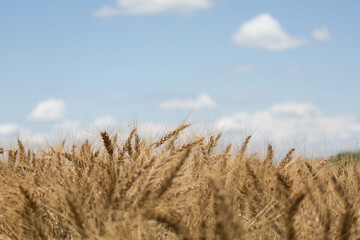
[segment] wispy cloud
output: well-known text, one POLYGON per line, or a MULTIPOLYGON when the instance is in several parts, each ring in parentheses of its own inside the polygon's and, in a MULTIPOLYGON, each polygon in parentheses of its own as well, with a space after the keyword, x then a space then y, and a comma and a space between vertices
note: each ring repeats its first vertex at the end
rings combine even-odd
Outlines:
POLYGON ((331 40, 331 36, 329 31, 327 27, 325 26, 321 27, 323 28, 316 29, 313 31, 313 35, 312 35, 315 40, 325 42, 331 40))
POLYGON ((283 30, 279 22, 275 19, 268 13, 264 13, 242 24, 238 31, 233 35, 232 40, 235 44, 242 46, 249 47, 253 47, 260 48, 272 51, 278 51, 285 50, 298 47, 306 43, 305 39, 290 36, 283 30))
POLYGON ((201 94, 203 95, 199 95, 196 99, 177 99, 166 101, 159 104, 160 108, 165 109, 177 109, 188 110, 195 109, 193 110, 208 108, 215 108, 217 104, 216 103, 208 94, 201 94))
POLYGON ((325 114, 315 105, 308 103, 303 103, 290 102, 286 103, 275 104, 269 108, 252 113, 246 112, 240 112, 233 115, 227 116, 220 119, 215 123, 215 129, 222 131, 230 131, 247 129, 253 131, 254 131, 263 136, 267 136, 277 140, 284 140, 298 136, 300 132, 304 136, 306 136, 306 141, 313 142, 320 139, 325 136, 331 140, 344 139, 355 134, 359 134, 360 132, 359 122, 354 116, 344 115, 340 115, 330 116, 325 114))
POLYGON ((249 73, 253 71, 253 66, 249 64, 242 64, 240 65, 239 65, 229 68, 228 71, 234 73, 241 74, 245 73, 249 73))
MULTIPOLYGON (((360 136, 360 121, 355 116, 349 115, 330 115, 323 113, 320 108, 310 103, 302 102, 287 102, 272 105, 268 108, 252 112, 239 112, 232 115, 223 116, 216 121, 206 125, 202 123, 196 123, 196 126, 187 130, 183 134, 184 139, 189 138, 211 132, 224 132, 224 138, 234 136, 238 136, 237 133, 249 132, 255 136, 258 142, 268 141, 280 143, 285 145, 295 139, 302 138, 310 147, 322 141, 323 143, 326 138, 326 144, 333 143, 334 148, 338 150, 347 149, 351 148, 351 140, 360 136)), ((82 125, 79 121, 73 120, 66 120, 53 124, 53 128, 48 131, 33 131, 22 125, 12 123, 0 124, 0 143, 1 147, 14 145, 18 136, 27 146, 35 147, 50 143, 58 143, 65 139, 70 143, 79 143, 87 139, 93 142, 101 142, 99 132, 105 130, 110 130, 110 133, 121 133, 120 139, 124 140, 133 127, 128 124, 121 122, 110 116, 105 116, 96 119, 88 124, 82 125)), ((157 122, 141 121, 134 125, 137 129, 140 136, 150 139, 156 139, 176 127, 166 122, 157 122)), ((172 107, 183 109, 190 106, 187 101, 192 101, 192 104, 200 101, 192 100, 187 100, 185 105, 175 104, 172 107)))
POLYGON ((106 5, 102 7, 94 12, 94 16, 102 18, 110 17, 118 15, 146 15, 144 14, 152 15, 170 11, 175 12, 186 14, 191 13, 197 10, 209 8, 213 5, 209 0, 117 0, 117 6, 113 7, 106 5))
POLYGON ((110 116, 105 116, 97 118, 89 124, 89 127, 93 129, 99 129, 103 130, 107 128, 111 128, 118 124, 118 122, 114 117, 110 116))
POLYGON ((49 99, 50 100, 43 101, 37 104, 37 105, 33 111, 29 114, 28 119, 28 120, 36 122, 55 122, 64 119, 66 112, 66 105, 64 101, 63 100, 49 99))
POLYGON ((38 145, 45 144, 45 134, 43 133, 38 132, 34 132, 24 126, 17 123, 3 123, 5 124, 0 124, 0 146, 3 147, 8 147, 14 145, 16 140, 19 138, 23 143, 30 146, 34 146, 38 145))
POLYGON ((34 147, 43 147, 51 140, 53 140, 50 138, 55 138, 55 136, 54 134, 52 135, 39 132, 28 132, 25 134, 23 134, 19 137, 22 142, 29 146, 34 147))
POLYGON ((162 122, 164 123, 148 122, 143 122, 136 125, 136 127, 138 130, 139 134, 140 134, 146 138, 152 139, 153 138, 161 136, 161 134, 164 134, 171 129, 171 126, 169 124, 162 122))
POLYGON ((59 132, 61 133, 72 132, 81 128, 81 122, 77 120, 71 120, 67 119, 63 121, 58 123, 54 124, 54 129, 59 132))
POLYGON ((19 125, 15 123, 4 123, 6 124, 1 124, 0 127, 0 135, 9 135, 14 133, 18 131, 19 129, 19 125))

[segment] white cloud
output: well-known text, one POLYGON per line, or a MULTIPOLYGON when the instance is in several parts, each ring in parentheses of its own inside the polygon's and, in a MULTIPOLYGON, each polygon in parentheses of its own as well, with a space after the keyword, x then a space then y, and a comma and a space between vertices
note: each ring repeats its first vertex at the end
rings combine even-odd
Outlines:
POLYGON ((111 7, 106 5, 94 12, 94 16, 103 18, 110 17, 118 15, 124 15, 128 14, 132 15, 157 14, 170 11, 183 13, 184 14, 191 13, 197 10, 209 8, 213 5, 209 0, 117 0, 117 7, 111 7))
POLYGON ((111 7, 106 5, 102 7, 94 12, 94 15, 95 17, 104 18, 115 16, 121 14, 122 11, 120 9, 111 7))
POLYGON ((101 117, 97 118, 89 124, 89 129, 94 129, 92 128, 103 130, 115 127, 118 123, 116 119, 114 117, 110 116, 103 116, 105 117, 101 117))
POLYGON ((66 111, 66 105, 64 101, 62 100, 51 99, 38 103, 34 110, 32 111, 28 117, 29 121, 40 122, 55 122, 61 120, 65 117, 66 111))
MULTIPOLYGON (((34 133, 30 133, 23 135, 22 135, 19 137, 22 142, 27 145, 31 147, 44 147, 45 144, 46 146, 47 141, 51 140, 49 136, 43 133, 36 132, 34 133)), ((53 135, 52 137, 54 137, 53 135)))
POLYGON ((146 122, 142 122, 144 123, 140 123, 136 126, 140 136, 151 139, 157 137, 158 137, 170 130, 171 127, 166 123, 162 123, 146 122))
POLYGON ((304 39, 289 36, 282 28, 279 22, 270 15, 271 14, 264 13, 244 23, 237 32, 233 35, 232 40, 234 43, 241 46, 261 48, 273 51, 279 51, 298 47, 306 43, 304 39))
POLYGON ((46 133, 34 132, 24 126, 13 123, 9 123, 11 124, 4 124, 0 125, 0 146, 5 148, 10 147, 16 146, 17 144, 16 140, 19 138, 26 146, 34 147, 46 144, 45 143, 46 135, 46 133))
POLYGON ((81 125, 80 121, 76 120, 71 120, 67 119, 62 122, 58 123, 57 122, 54 126, 54 128, 60 130, 60 131, 64 130, 73 129, 79 129, 81 125))
POLYGON ((350 129, 356 132, 360 132, 360 124, 352 124, 350 127, 350 129))
POLYGON ((312 116, 319 115, 320 113, 319 109, 315 106, 309 103, 298 103, 290 102, 288 103, 274 104, 271 108, 271 112, 275 114, 277 114, 289 116, 296 116, 301 117, 309 115, 312 116))
POLYGON ((8 123, 0 125, 0 135, 10 135, 18 131, 19 129, 19 125, 15 123, 8 123))
POLYGON ((317 141, 326 138, 329 140, 341 140, 359 133, 360 131, 360 125, 354 116, 340 115, 330 116, 326 115, 317 107, 309 103, 282 103, 280 104, 275 104, 267 109, 261 110, 254 113, 242 112, 229 116, 223 117, 216 122, 214 128, 221 131, 247 130, 254 131, 258 135, 270 137, 277 141, 283 141, 290 138, 294 138, 300 134, 305 137, 305 140, 310 142, 317 141))
POLYGON ((236 73, 240 73, 240 74, 244 73, 248 73, 252 71, 253 69, 253 67, 251 65, 247 64, 242 64, 244 65, 239 65, 234 67, 230 69, 231 72, 236 73))
POLYGON ((178 109, 189 110, 194 109, 194 110, 206 108, 214 108, 216 107, 216 103, 210 96, 206 94, 201 94, 203 95, 199 95, 196 99, 178 99, 167 101, 160 103, 160 108, 165 109, 178 109))
POLYGON ((313 31, 313 35, 312 35, 314 39, 320 41, 325 42, 330 40, 331 38, 330 32, 329 31, 327 27, 325 26, 321 27, 323 28, 317 29, 316 29, 313 31))

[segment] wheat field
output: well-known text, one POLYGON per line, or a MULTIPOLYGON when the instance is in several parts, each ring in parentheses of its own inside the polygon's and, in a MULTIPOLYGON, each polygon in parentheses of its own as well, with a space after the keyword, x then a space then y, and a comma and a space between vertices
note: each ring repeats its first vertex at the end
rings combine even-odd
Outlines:
POLYGON ((0 149, 0 239, 172 239, 221 240, 238 239, 360 239, 359 214, 360 173, 356 162, 350 157, 335 162, 330 155, 318 160, 308 160, 294 154, 293 148, 280 160, 275 159, 272 145, 264 146, 268 153, 264 155, 246 150, 252 143, 249 135, 238 150, 230 144, 224 148, 218 147, 222 135, 192 137, 180 142, 179 137, 189 125, 182 125, 157 140, 150 141, 140 136, 135 128, 121 141, 119 135, 102 132, 99 137, 103 144, 99 147, 86 141, 68 148, 64 140, 62 145, 34 151, 27 149, 19 139, 17 149, 0 149))

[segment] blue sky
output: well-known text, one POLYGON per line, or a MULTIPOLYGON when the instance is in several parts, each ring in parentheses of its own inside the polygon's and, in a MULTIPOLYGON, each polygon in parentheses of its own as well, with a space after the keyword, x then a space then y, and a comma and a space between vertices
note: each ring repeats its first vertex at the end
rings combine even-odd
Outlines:
POLYGON ((0 82, 1 86, 0 103, 0 145, 19 136, 30 142, 53 133, 55 128, 71 125, 83 131, 95 122, 127 123, 134 121, 152 126, 163 124, 173 126, 187 118, 198 123, 227 132, 251 133, 265 131, 268 138, 277 142, 297 139, 300 134, 308 142, 331 142, 331 150, 354 145, 360 134, 360 110, 357 106, 360 99, 358 92, 360 85, 360 31, 358 27, 360 6, 360 1, 290 1, 178 0, 120 0, 90 1, 0 1, 0 82))

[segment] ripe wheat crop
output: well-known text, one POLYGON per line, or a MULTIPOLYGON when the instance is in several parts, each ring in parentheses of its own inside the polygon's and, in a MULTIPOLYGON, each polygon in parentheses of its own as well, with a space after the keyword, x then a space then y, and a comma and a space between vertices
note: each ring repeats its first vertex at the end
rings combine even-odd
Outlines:
POLYGON ((247 137, 239 150, 233 149, 231 144, 223 148, 218 147, 222 134, 214 136, 201 136, 179 141, 179 137, 189 125, 183 125, 165 135, 157 141, 150 142, 139 135, 134 128, 122 143, 116 134, 99 133, 104 145, 97 147, 87 142, 67 148, 65 142, 59 147, 54 146, 34 152, 27 149, 19 139, 17 149, 0 149, 0 239, 188 239, 204 240, 223 239, 360 239, 359 217, 360 175, 357 162, 350 157, 331 162, 332 156, 310 161, 295 155, 292 148, 279 162, 274 157, 274 149, 270 144, 265 155, 247 152, 247 148, 251 142, 251 136, 247 137))

